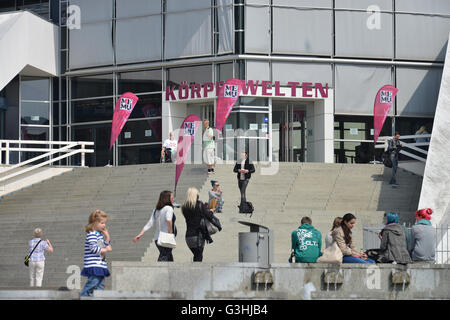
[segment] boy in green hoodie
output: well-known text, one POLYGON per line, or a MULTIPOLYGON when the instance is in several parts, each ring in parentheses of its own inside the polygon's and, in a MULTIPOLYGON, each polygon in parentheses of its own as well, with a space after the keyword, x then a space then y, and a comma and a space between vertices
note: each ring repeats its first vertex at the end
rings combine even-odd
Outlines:
POLYGON ((315 263, 318 258, 322 255, 321 251, 322 239, 321 233, 312 226, 312 222, 311 218, 307 217, 303 217, 301 221, 301 226, 297 229, 292 232, 291 237, 292 249, 295 255, 295 263, 315 263))

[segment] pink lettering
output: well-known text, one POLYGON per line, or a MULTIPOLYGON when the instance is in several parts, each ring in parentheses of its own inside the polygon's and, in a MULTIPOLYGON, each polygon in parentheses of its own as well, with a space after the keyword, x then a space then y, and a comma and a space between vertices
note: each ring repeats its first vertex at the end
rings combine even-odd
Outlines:
POLYGON ((280 92, 280 83, 279 81, 275 81, 275 96, 285 96, 285 94, 280 92))
POLYGON ((296 86, 300 84, 299 82, 288 82, 288 83, 291 87, 291 95, 292 97, 296 97, 296 86))
POLYGON ((191 85, 191 98, 201 98, 201 92, 200 94, 201 89, 201 85, 196 83, 192 84, 191 85))
POLYGON ((180 100, 184 100, 188 98, 189 96, 189 88, 187 84, 187 83, 183 82, 179 87, 178 92, 178 97, 180 100))
POLYGON ((303 82, 302 85, 302 96, 305 97, 313 97, 313 95, 308 93, 313 90, 312 89, 310 86, 313 84, 311 83, 303 82))
POLYGON ((242 89, 242 94, 247 96, 249 88, 252 95, 256 95, 257 90, 259 82, 260 81, 256 81, 256 85, 255 86, 252 80, 249 80, 247 84, 244 85, 242 89))
POLYGON ((175 87, 175 85, 170 86, 166 86, 166 101, 170 101, 172 98, 172 100, 176 100, 176 98, 173 92, 175 87))
POLYGON ((270 92, 267 91, 272 89, 272 83, 269 81, 262 81, 262 95, 265 96, 272 96, 272 93, 270 92))
POLYGON ((206 98, 208 97, 208 92, 212 92, 214 89, 214 83, 210 82, 208 82, 204 84, 203 89, 203 97, 206 98))
POLYGON ((326 83, 326 85, 325 90, 323 87, 321 83, 315 83, 315 96, 318 97, 317 93, 318 89, 322 98, 328 98, 328 83, 326 83))

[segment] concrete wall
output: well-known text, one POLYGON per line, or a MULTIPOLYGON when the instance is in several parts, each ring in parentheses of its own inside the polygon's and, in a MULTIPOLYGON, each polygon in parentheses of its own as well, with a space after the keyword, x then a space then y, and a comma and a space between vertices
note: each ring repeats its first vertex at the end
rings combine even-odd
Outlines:
POLYGON ((225 298, 230 299, 243 298, 302 299, 450 299, 450 269, 448 265, 414 264, 406 266, 387 264, 368 265, 350 264, 341 265, 315 264, 272 264, 270 268, 264 269, 252 263, 212 264, 193 263, 189 264, 159 263, 152 264, 112 261, 112 290, 132 291, 172 292, 187 299, 216 299, 225 298))

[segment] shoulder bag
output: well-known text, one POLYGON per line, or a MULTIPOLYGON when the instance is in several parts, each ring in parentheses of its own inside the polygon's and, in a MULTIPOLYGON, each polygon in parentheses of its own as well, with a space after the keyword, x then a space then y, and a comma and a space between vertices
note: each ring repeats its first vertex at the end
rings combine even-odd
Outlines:
MULTIPOLYGON (((173 233, 169 233, 161 231, 160 216, 158 216, 159 230, 159 234, 157 242, 158 245, 162 247, 169 248, 175 248, 176 246, 175 234, 173 233)), ((155 216, 156 218, 156 213, 155 216)))
POLYGON ((341 250, 337 244, 336 241, 333 241, 332 245, 325 249, 322 256, 317 259, 318 264, 319 263, 334 263, 338 264, 342 263, 342 261, 343 255, 341 250))
POLYGON ((28 268, 29 264, 29 260, 31 256, 35 250, 42 240, 43 239, 39 240, 37 244, 35 245, 33 249, 30 253, 29 255, 25 256, 24 261, 25 266, 27 266, 28 268))

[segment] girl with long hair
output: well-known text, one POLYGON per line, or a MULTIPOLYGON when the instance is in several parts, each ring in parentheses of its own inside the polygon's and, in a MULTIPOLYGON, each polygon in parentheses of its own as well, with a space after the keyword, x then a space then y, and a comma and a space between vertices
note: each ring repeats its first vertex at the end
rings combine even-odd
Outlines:
POLYGON ((173 262, 172 248, 161 247, 157 243, 160 231, 168 233, 172 233, 176 236, 177 232, 175 224, 176 218, 173 207, 174 197, 172 192, 167 190, 161 192, 156 207, 153 211, 151 216, 149 220, 138 235, 132 240, 137 243, 146 231, 150 229, 154 224, 155 226, 154 240, 159 253, 158 261, 168 261, 173 262))
POLYGON ((360 252, 355 248, 352 237, 352 230, 356 222, 356 218, 352 213, 348 213, 343 216, 340 226, 332 231, 332 235, 333 239, 337 244, 341 250, 343 254, 343 263, 376 263, 372 260, 367 257, 367 256, 364 252, 360 252))
POLYGON ((193 259, 194 262, 201 262, 203 259, 203 253, 205 241, 212 242, 212 240, 202 227, 201 222, 202 219, 207 219, 217 227, 220 232, 221 228, 220 223, 217 225, 217 220, 214 216, 212 211, 208 207, 199 200, 199 192, 196 188, 192 187, 187 190, 186 200, 182 206, 181 209, 186 221, 187 228, 185 238, 187 244, 194 256, 193 259))

